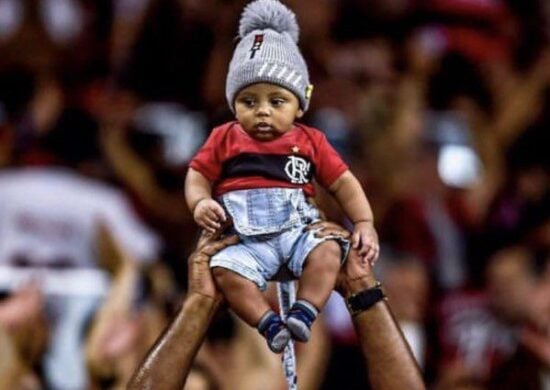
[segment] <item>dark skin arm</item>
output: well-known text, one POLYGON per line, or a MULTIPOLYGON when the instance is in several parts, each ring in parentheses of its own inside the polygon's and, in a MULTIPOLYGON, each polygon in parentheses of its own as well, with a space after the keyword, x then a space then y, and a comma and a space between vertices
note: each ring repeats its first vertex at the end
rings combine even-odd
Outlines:
MULTIPOLYGON (((372 389, 425 389, 425 387, 420 370, 404 337, 386 301, 381 301, 368 310, 361 313, 353 318, 353 323, 360 342, 363 353, 365 357, 372 389)), ((367 276, 366 278, 354 283, 355 289, 349 290, 351 294, 374 286, 367 276)))
POLYGON ((126 389, 154 389, 159 390, 182 389, 194 359, 204 339, 208 327, 222 300, 220 293, 216 289, 210 273, 209 262, 211 256, 227 246, 234 244, 239 240, 236 236, 227 237, 222 240, 217 240, 213 237, 207 237, 203 235, 199 241, 197 249, 189 258, 189 291, 176 317, 160 336, 134 374, 126 389))
MULTIPOLYGON (((128 385, 130 390, 153 388, 162 390, 181 389, 184 385, 193 360, 203 340, 209 324, 221 301, 221 297, 214 284, 208 264, 210 257, 226 246, 237 242, 236 237, 230 237, 218 242, 213 238, 202 237, 197 250, 190 258, 190 291, 178 315, 154 345, 128 385)), ((419 369, 386 301, 381 301, 368 310, 353 317, 353 322, 358 335, 373 390, 425 389, 419 369)), ((340 273, 336 289, 345 297, 375 285, 375 279, 369 264, 363 261, 356 250, 352 250, 340 273)), ((349 238, 349 233, 336 224, 322 222, 311 227, 319 229, 318 235, 334 235, 349 238)))
MULTIPOLYGON (((425 388, 420 370, 387 302, 383 300, 377 303, 368 310, 362 312, 352 318, 353 323, 360 342, 371 384, 372 390, 405 389, 412 390, 425 388)), ((337 283, 336 290, 345 298, 376 285, 375 276, 369 263, 362 261, 357 250, 351 250, 346 261, 341 270, 337 283)), ((350 233, 336 224, 328 222, 322 222, 311 226, 310 229, 322 228, 317 234, 318 236, 335 235, 349 239, 350 233)))

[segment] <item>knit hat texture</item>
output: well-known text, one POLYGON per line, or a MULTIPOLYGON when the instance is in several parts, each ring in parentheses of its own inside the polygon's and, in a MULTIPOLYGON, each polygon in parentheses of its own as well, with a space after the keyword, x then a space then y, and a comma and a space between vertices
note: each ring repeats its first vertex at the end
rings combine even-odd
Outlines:
POLYGON ((305 112, 308 108, 312 87, 309 83, 309 76, 306 64, 298 47, 299 29, 296 19, 295 14, 278 0, 255 0, 246 6, 241 16, 239 27, 239 36, 240 40, 235 49, 229 68, 226 84, 226 97, 231 110, 234 110, 234 101, 237 94, 240 90, 252 84, 263 82, 278 85, 287 89, 294 93, 299 100, 301 109, 305 112))

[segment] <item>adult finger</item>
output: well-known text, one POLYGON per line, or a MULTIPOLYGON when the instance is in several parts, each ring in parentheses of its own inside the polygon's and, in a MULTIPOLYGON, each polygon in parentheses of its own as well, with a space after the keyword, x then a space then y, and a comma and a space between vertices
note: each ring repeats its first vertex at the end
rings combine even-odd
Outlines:
POLYGON ((349 238, 351 234, 349 231, 340 229, 341 228, 323 228, 325 229, 315 231, 315 236, 318 238, 322 238, 330 236, 333 237, 337 237, 345 239, 349 238))
POLYGON ((321 231, 327 229, 332 229, 335 231, 348 231, 345 229, 340 225, 336 223, 328 221, 320 221, 306 226, 305 230, 317 230, 321 231))
POLYGON ((306 226, 304 230, 308 231, 311 230, 321 230, 325 228, 326 226, 326 221, 320 221, 313 223, 306 226))
POLYGON ((197 246, 197 251, 201 250, 202 248, 215 242, 219 239, 221 235, 221 231, 219 230, 215 230, 204 228, 203 229, 201 233, 201 237, 199 238, 199 242, 197 246))
POLYGON ((362 241, 360 246, 359 247, 358 252, 361 257, 366 257, 371 253, 371 249, 372 249, 371 245, 367 244, 363 241, 362 241))
POLYGON ((359 248, 360 242, 360 235, 358 232, 354 232, 351 239, 352 248, 357 249, 359 248))
POLYGON ((357 250, 351 249, 349 252, 347 260, 340 270, 336 288, 344 297, 348 288, 356 281, 367 277, 372 277, 370 266, 368 262, 360 256, 357 250))
POLYGON ((202 252, 208 256, 212 256, 221 250, 228 246, 233 245, 239 242, 239 237, 236 235, 231 235, 218 240, 209 244, 203 248, 202 252))
POLYGON ((365 259, 372 267, 376 261, 378 257, 379 253, 379 249, 376 247, 372 247, 369 251, 367 255, 366 254, 365 259))
POLYGON ((197 249, 200 249, 206 245, 210 242, 211 236, 207 235, 205 231, 203 230, 202 229, 197 245, 197 249))
POLYGON ((362 258, 359 254, 357 250, 353 249, 352 248, 349 252, 347 260, 345 264, 346 269, 347 273, 349 273, 353 275, 355 273, 363 273, 365 266, 364 258, 362 258))

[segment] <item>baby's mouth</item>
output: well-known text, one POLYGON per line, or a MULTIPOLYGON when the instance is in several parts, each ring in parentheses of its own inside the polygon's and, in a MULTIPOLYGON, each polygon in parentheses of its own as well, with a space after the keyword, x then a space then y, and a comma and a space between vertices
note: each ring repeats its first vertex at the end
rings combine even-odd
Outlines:
POLYGON ((259 123, 255 125, 256 130, 260 132, 270 132, 274 130, 273 126, 270 125, 266 123, 259 123))

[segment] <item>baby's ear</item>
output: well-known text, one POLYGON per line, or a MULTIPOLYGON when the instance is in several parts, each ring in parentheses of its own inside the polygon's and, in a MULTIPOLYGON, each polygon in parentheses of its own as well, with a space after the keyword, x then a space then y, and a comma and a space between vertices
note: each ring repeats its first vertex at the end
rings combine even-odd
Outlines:
POLYGON ((297 113, 296 114, 296 118, 302 118, 303 114, 304 116, 304 111, 302 109, 298 109, 297 113))

